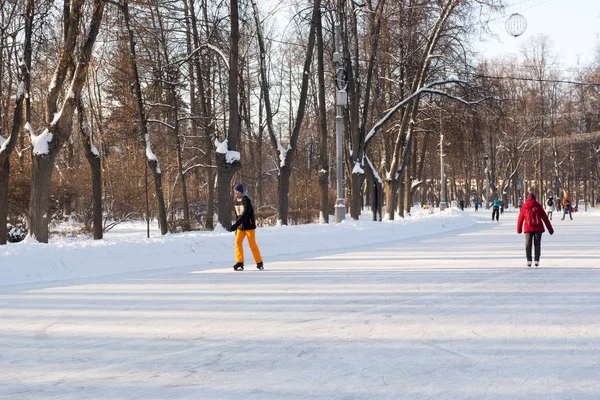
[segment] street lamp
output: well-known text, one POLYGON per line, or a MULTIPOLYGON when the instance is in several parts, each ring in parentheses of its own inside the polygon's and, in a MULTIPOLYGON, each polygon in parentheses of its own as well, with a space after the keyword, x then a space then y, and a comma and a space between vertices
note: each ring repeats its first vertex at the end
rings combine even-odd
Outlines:
POLYGON ((483 160, 484 158, 484 170, 486 185, 485 201, 486 201, 485 209, 489 209, 490 205, 489 200, 489 180, 488 167, 487 163, 488 157, 487 155, 484 155, 483 160))
POLYGON ((444 164, 444 157, 445 155, 443 149, 443 134, 440 134, 440 152, 441 174, 441 178, 440 180, 441 188, 440 211, 444 211, 447 206, 446 192, 446 188, 444 164))
POLYGON ((334 36, 336 50, 332 57, 336 67, 336 72, 335 81, 337 90, 336 97, 336 138, 337 162, 336 166, 337 172, 337 197, 335 207, 335 223, 341 223, 345 218, 345 211, 343 181, 343 158, 342 135, 342 107, 347 105, 347 94, 346 89, 348 84, 346 71, 343 67, 342 59, 341 36, 340 32, 341 27, 338 22, 335 26, 334 36))

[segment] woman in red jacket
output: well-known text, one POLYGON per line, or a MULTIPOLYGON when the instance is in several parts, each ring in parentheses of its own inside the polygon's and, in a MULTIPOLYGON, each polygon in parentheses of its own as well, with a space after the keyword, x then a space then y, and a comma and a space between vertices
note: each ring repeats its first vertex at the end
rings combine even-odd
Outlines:
POLYGON ((523 232, 523 224, 526 240, 526 250, 527 266, 530 267, 532 263, 532 240, 535 248, 535 266, 538 267, 541 253, 541 238, 544 231, 544 223, 547 228, 551 236, 554 232, 553 228, 541 204, 536 201, 536 197, 533 193, 529 193, 526 202, 522 205, 518 219, 517 226, 517 231, 519 234, 523 232))

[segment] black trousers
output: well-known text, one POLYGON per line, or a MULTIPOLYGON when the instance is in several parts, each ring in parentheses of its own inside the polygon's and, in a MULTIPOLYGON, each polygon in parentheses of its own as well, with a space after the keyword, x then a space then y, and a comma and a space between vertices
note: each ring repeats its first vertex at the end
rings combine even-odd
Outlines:
POLYGON ((492 221, 494 221, 494 217, 497 222, 499 219, 499 207, 493 207, 492 217, 492 221))
POLYGON ((525 232, 526 248, 526 255, 527 261, 532 261, 532 241, 534 246, 535 256, 534 261, 539 261, 541 253, 541 242, 542 232, 525 232))

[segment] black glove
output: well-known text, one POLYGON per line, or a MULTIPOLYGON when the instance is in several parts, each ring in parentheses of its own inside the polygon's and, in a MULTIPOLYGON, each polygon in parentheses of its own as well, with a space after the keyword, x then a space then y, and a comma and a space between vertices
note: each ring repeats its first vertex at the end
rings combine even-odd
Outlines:
POLYGON ((237 229, 237 225, 233 224, 235 225, 233 225, 227 230, 230 232, 235 232, 237 229))

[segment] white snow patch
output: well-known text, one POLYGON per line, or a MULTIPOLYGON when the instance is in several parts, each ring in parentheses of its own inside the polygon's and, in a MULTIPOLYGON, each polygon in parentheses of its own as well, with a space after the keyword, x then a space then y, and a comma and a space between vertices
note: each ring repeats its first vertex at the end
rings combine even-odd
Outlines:
POLYGON ((99 151, 98 150, 92 142, 90 145, 90 146, 92 154, 93 154, 97 157, 100 157, 99 151))
POLYGON ((15 98, 15 103, 19 101, 23 96, 24 92, 25 83, 22 79, 19 85, 18 91, 15 98))
POLYGON ((53 134, 46 129, 39 135, 35 135, 32 131, 30 131, 32 146, 33 150, 32 151, 34 155, 43 155, 49 153, 49 144, 53 138, 53 134))
POLYGON ((240 152, 231 150, 228 149, 228 141, 227 139, 220 143, 216 138, 214 144, 216 148, 216 152, 225 155, 226 162, 230 164, 241 159, 241 155, 240 152))
POLYGON ((31 135, 35 134, 34 133, 34 132, 29 122, 26 122, 26 123, 24 127, 25 130, 31 135))
POLYGON ((40 242, 33 236, 29 234, 25 237, 25 239, 20 243, 27 244, 40 244, 40 242))
POLYGON ((241 157, 240 152, 234 151, 228 151, 226 154, 226 162, 228 163, 232 163, 236 161, 239 161, 241 157))
POLYGON ((155 161, 156 163, 156 172, 160 174, 161 170, 158 159, 154 153, 153 152, 151 146, 150 135, 146 133, 145 137, 146 147, 146 156, 149 161, 155 161))
POLYGON ((59 120, 62 114, 62 108, 61 110, 54 114, 53 119, 51 123, 51 125, 55 125, 59 120))
POLYGON ((6 148, 9 142, 9 140, 5 139, 0 135, 0 153, 4 151, 5 151, 6 148))
POLYGON ((216 152, 222 154, 226 154, 228 151, 228 147, 227 143, 228 141, 227 139, 222 142, 219 142, 218 138, 217 140, 216 138, 214 143, 216 148, 216 152))
POLYGON ((54 75, 51 82, 49 87, 51 91, 53 89, 57 86, 57 79, 56 81, 57 76, 55 75, 54 75))
MULTIPOLYGON (((211 232, 190 232, 161 236, 155 222, 151 228, 151 239, 146 239, 146 225, 142 222, 120 224, 105 234, 105 238, 101 240, 65 238, 51 239, 49 244, 39 244, 35 238, 27 237, 22 243, 11 243, 0 247, 0 285, 105 275, 119 273, 214 263, 228 265, 234 256, 234 236, 220 227, 211 232)), ((470 226, 476 223, 464 213, 453 209, 446 212, 431 215, 425 210, 414 210, 412 216, 385 223, 370 221, 371 215, 367 212, 356 221, 347 218, 342 224, 316 224, 284 226, 278 220, 278 226, 257 229, 257 238, 261 253, 266 260, 277 255, 308 251, 323 251, 328 249, 347 248, 422 235, 430 236, 438 232, 470 226)), ((67 222, 64 229, 74 229, 67 222)), ((333 222, 333 216, 329 216, 329 221, 333 222)))
POLYGON ((150 139, 149 134, 146 134, 145 136, 146 148, 146 156, 148 160, 153 161, 157 161, 158 163, 158 160, 156 156, 153 152, 151 147, 151 143, 150 139))
POLYGON ((361 167, 360 163, 356 162, 353 169, 352 174, 364 174, 365 172, 363 168, 361 167))

